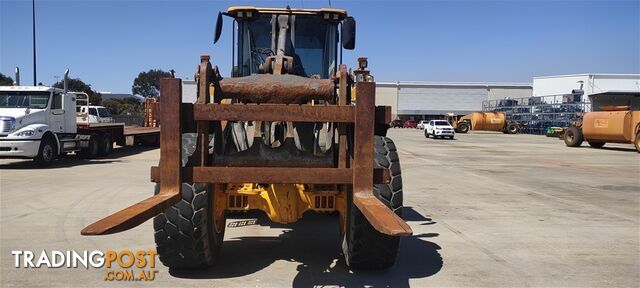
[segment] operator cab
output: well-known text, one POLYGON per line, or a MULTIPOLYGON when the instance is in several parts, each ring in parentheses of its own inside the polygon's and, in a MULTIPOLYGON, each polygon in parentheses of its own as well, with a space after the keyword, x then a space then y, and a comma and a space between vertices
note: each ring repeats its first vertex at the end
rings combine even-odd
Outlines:
MULTIPOLYGON (((238 45, 234 47, 233 73, 234 77, 248 76, 252 74, 291 74, 309 78, 328 79, 334 75, 341 60, 341 53, 338 49, 339 35, 341 35, 344 49, 354 49, 355 23, 352 17, 348 17, 345 10, 325 8, 313 10, 309 9, 289 9, 242 7, 231 7, 224 15, 234 18, 234 41, 238 45), (342 32, 337 30, 342 25, 342 32)), ((217 22, 215 42, 220 36, 222 23, 221 12, 217 22)))

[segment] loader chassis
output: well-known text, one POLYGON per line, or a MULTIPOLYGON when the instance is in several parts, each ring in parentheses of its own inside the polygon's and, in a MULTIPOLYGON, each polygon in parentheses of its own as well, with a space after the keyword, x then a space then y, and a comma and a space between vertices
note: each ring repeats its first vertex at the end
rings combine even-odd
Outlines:
POLYGON ((412 235, 411 228, 401 219, 402 201, 400 170, 396 149, 392 141, 384 136, 391 115, 389 107, 375 107, 375 85, 364 64, 358 69, 361 81, 354 81, 344 64, 337 65, 337 24, 346 17, 346 11, 334 9, 304 10, 231 7, 227 13, 238 21, 238 67, 235 77, 223 79, 209 61, 209 56, 202 56, 196 75, 198 96, 195 104, 182 104, 181 79, 167 78, 161 80, 161 149, 159 166, 151 168, 151 180, 158 183, 156 195, 90 225, 81 232, 85 235, 98 235, 114 233, 130 229, 155 216, 154 225, 160 258, 164 264, 173 268, 199 267, 212 264, 221 242, 227 213, 261 209, 274 222, 286 224, 299 220, 306 211, 338 213, 347 264, 356 267, 380 268, 392 266, 397 253, 399 237, 412 235), (184 249, 204 237, 211 249, 204 252, 184 249), (269 31, 251 32, 252 26, 260 21, 269 23, 269 31), (258 42, 270 47, 245 48, 244 40, 258 42), (198 199, 205 194, 210 196, 203 207, 198 199), (180 243, 174 242, 177 236, 192 234, 180 243), (307 21, 306 26, 293 26, 294 20, 299 22, 307 21), (320 35, 332 41, 316 43, 320 35), (203 209, 208 214, 206 219, 196 213, 203 209), (313 45, 314 52, 302 51, 306 47, 313 45), (299 44, 295 39, 305 39, 306 44, 299 44), (266 49, 272 50, 266 55, 258 55, 266 49), (198 188, 190 183, 206 183, 198 188), (310 65, 305 58, 316 60, 310 65), (261 37, 270 32, 271 37, 261 37))

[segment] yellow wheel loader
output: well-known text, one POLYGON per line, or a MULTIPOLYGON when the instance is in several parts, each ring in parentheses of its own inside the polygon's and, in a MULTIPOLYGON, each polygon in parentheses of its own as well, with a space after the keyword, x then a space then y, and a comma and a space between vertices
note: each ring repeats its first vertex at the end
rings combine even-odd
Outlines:
POLYGON ((121 232, 154 218, 155 239, 160 260, 169 268, 195 268, 212 265, 220 253, 223 242, 226 214, 260 209, 274 222, 286 224, 299 220, 308 211, 339 214, 343 250, 347 265, 358 268, 385 268, 394 264, 401 237, 411 235, 413 231, 402 218, 402 183, 398 153, 392 140, 385 136, 391 116, 390 107, 375 107, 375 85, 366 58, 358 58, 358 66, 351 74, 341 62, 342 49, 355 49, 355 20, 340 9, 289 9, 242 7, 232 7, 217 17, 214 43, 221 37, 223 16, 232 18, 234 43, 232 76, 222 78, 208 56, 202 56, 196 74, 198 96, 195 103, 182 103, 181 79, 161 79, 160 123, 161 139, 159 166, 151 167, 151 179, 158 183, 154 196, 89 225, 80 232, 84 235, 101 235, 121 232))

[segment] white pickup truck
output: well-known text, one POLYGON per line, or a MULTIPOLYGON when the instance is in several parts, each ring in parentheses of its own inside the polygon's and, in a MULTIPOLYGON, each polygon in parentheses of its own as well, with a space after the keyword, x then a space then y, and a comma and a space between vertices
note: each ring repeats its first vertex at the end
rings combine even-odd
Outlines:
POLYGON ((433 136, 434 139, 447 137, 451 139, 454 139, 455 132, 453 128, 448 121, 444 120, 430 120, 425 126, 424 132, 427 139, 429 136, 433 136))
MULTIPOLYGON (((65 89, 43 86, 21 86, 17 83, 13 86, 0 86, 0 158, 31 158, 44 165, 50 164, 56 157, 64 155, 70 152, 75 152, 84 158, 91 158, 110 155, 114 142, 122 146, 142 141, 133 137, 142 137, 144 141, 156 142, 160 130, 156 128, 146 129, 135 128, 126 131, 123 123, 111 123, 112 119, 107 110, 101 106, 89 106, 88 96, 84 93, 70 92, 65 89)), ((68 78, 68 69, 65 73, 65 88, 68 78)), ((20 79, 18 74, 15 79, 20 79)))

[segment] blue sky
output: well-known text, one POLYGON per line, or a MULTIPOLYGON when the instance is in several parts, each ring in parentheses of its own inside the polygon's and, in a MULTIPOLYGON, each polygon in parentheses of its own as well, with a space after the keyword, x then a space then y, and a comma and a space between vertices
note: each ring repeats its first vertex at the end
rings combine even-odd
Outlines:
MULTIPOLYGON (((356 51, 345 51, 344 62, 354 68, 357 56, 368 56, 371 70, 377 81, 404 81, 408 80, 449 81, 531 82, 534 76, 580 73, 640 73, 640 1, 344 1, 332 0, 332 7, 346 9, 357 21, 356 51)), ((69 67, 72 75, 90 84, 95 90, 129 94, 133 80, 139 72, 155 68, 176 70, 178 78, 192 78, 201 54, 211 54, 213 64, 220 67, 223 76, 230 75, 231 22, 225 19, 225 27, 220 43, 212 45, 214 23, 217 12, 233 5, 284 7, 288 3, 293 7, 317 8, 328 6, 328 1, 60 1, 36 0, 38 71, 38 81, 49 85, 69 67)), ((23 84, 32 84, 31 1, 0 0, 0 72, 12 76, 15 65, 21 68, 23 84)))

